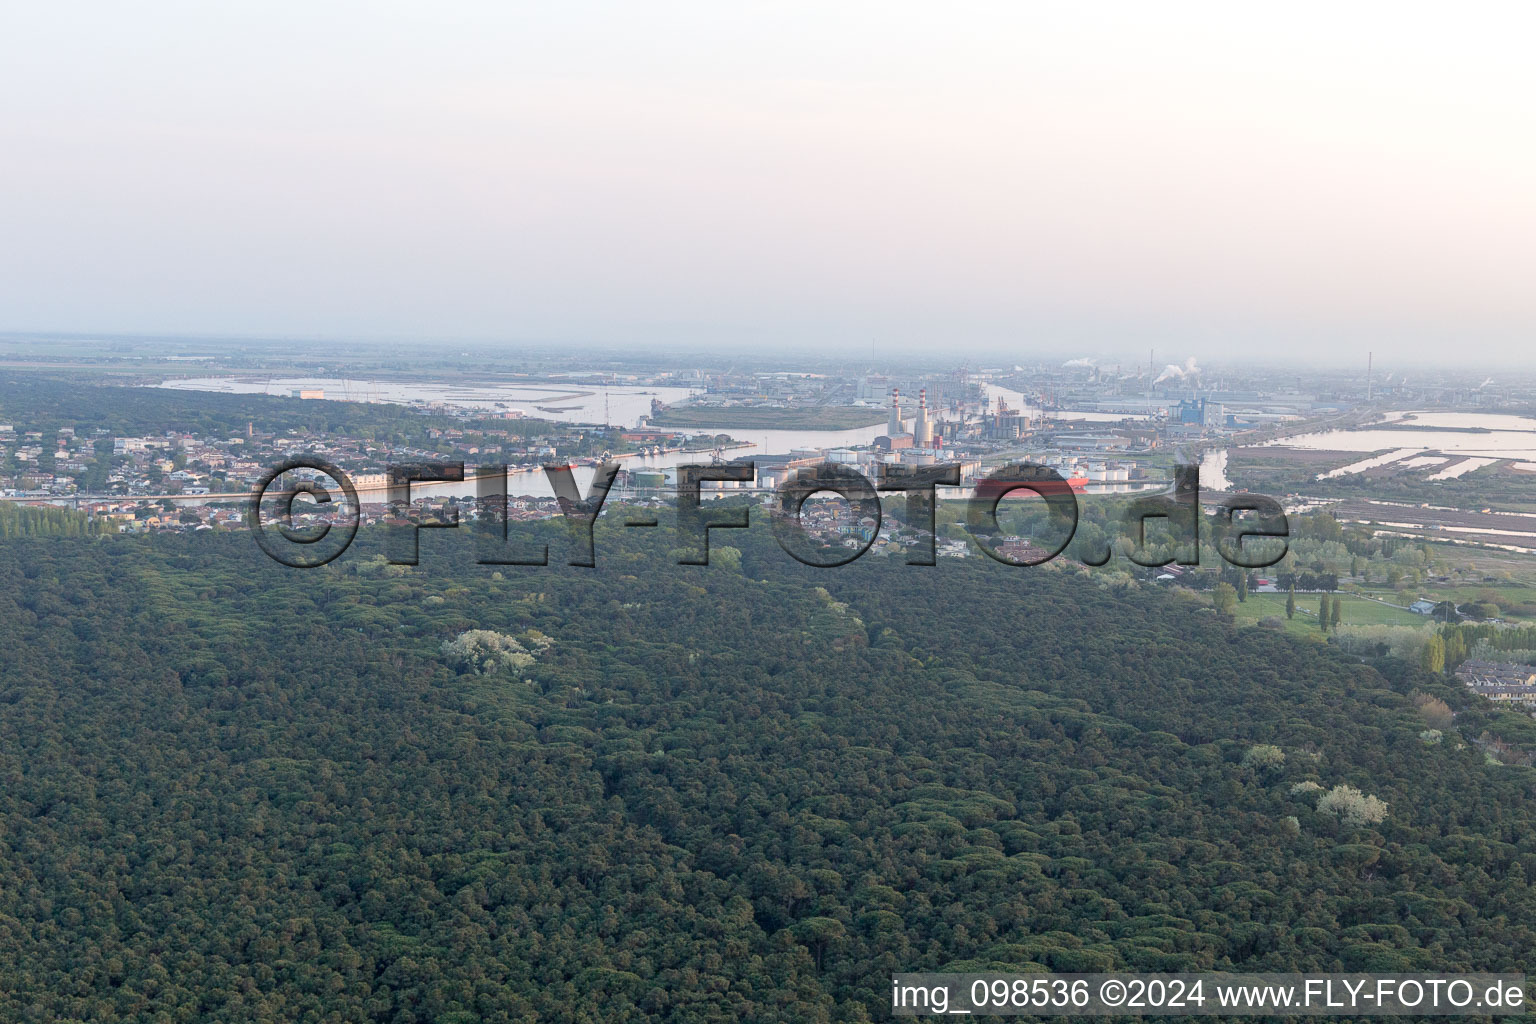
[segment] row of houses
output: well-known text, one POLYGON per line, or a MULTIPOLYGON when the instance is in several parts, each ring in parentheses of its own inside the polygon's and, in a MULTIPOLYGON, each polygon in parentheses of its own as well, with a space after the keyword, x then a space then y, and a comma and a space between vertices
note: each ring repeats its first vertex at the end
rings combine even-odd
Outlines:
POLYGON ((1493 701, 1536 705, 1536 666, 1510 662, 1498 662, 1470 659, 1461 663, 1456 670, 1456 677, 1470 690, 1493 701))

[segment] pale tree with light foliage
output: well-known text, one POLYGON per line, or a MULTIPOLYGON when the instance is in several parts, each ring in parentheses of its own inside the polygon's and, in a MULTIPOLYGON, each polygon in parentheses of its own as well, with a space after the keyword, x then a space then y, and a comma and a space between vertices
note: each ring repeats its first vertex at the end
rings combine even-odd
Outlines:
POLYGON ((1278 769, 1283 766, 1285 759, 1284 751, 1276 746, 1268 744, 1257 744, 1246 751, 1242 760, 1242 766, 1258 771, 1265 771, 1278 769))
POLYGON ((1319 799, 1316 806, 1318 811, 1336 815, 1347 825, 1370 825, 1379 823, 1387 817, 1388 804, 1373 795, 1367 795, 1346 783, 1333 788, 1319 799))
POLYGON ((441 646, 444 654, 462 671, 478 675, 488 675, 507 670, 520 671, 535 663, 535 656, 515 637, 490 630, 479 629, 464 632, 441 646))

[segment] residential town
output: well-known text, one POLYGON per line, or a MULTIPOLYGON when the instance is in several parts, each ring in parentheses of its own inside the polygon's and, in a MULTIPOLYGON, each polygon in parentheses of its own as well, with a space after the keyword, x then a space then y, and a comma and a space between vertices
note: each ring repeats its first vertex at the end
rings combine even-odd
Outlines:
POLYGON ((1514 703, 1536 708, 1536 666, 1512 662, 1496 662, 1469 658, 1456 668, 1456 677, 1471 691, 1492 701, 1514 703))

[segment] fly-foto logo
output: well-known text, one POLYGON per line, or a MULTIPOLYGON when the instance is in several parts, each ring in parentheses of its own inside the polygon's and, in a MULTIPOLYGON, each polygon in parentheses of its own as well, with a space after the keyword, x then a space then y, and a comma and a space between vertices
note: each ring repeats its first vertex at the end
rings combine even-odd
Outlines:
MULTIPOLYGON (((959 464, 885 466, 875 482, 848 465, 825 462, 791 473, 774 491, 768 509, 773 533, 783 551, 806 565, 831 568, 854 562, 871 548, 882 520, 882 493, 905 496, 905 524, 920 538, 907 555, 907 565, 936 565, 935 526, 938 488, 960 486, 959 464), (805 528, 803 512, 808 499, 820 493, 836 494, 849 504, 856 520, 868 524, 854 543, 827 548, 805 528)), ((296 568, 315 568, 338 558, 354 541, 362 515, 357 489, 347 473, 324 459, 305 456, 274 466, 256 483, 246 517, 260 548, 277 562, 296 568), (300 527, 293 524, 299 495, 335 511, 331 521, 300 527), (328 477, 343 494, 341 502, 321 480, 328 477), (276 512, 269 524, 263 507, 276 512)), ((1060 556, 1076 536, 1080 513, 1077 493, 1054 469, 1027 462, 1005 464, 978 481, 965 503, 965 528, 983 552, 1002 564, 1035 566, 1060 556), (1049 526, 1046 546, 1020 551, 1000 542, 999 505, 1010 496, 1042 498, 1049 526)), ((1197 465, 1177 465, 1171 492, 1132 499, 1124 511, 1124 526, 1132 542, 1126 556, 1137 565, 1198 564, 1202 514, 1197 465), (1189 557, 1150 553, 1147 520, 1164 519, 1173 540, 1189 557)), ((680 564, 708 565, 710 530, 748 528, 750 509, 741 503, 703 503, 705 483, 754 484, 756 467, 748 463, 683 465, 676 468, 676 525, 680 564)), ((1244 493, 1222 496, 1215 507, 1216 550, 1225 561, 1244 570, 1277 564, 1287 551, 1288 523, 1280 504, 1267 496, 1244 493), (1279 541, 1262 546, 1246 544, 1249 539, 1279 541)), ((398 565, 419 563, 419 529, 459 526, 457 512, 431 521, 412 512, 411 486, 465 481, 462 461, 392 465, 388 470, 387 558, 398 565)), ((613 461, 597 465, 584 496, 569 465, 543 467, 572 538, 571 566, 596 566, 594 527, 621 468, 613 461)), ((499 530, 500 550, 478 559, 488 565, 549 565, 548 545, 514 546, 508 535, 507 465, 490 465, 476 472, 477 502, 491 531, 499 530)), ((1089 565, 1105 565, 1113 554, 1107 541, 1099 552, 1080 552, 1077 557, 1089 565)), ((625 527, 658 527, 656 516, 627 518, 625 527)))

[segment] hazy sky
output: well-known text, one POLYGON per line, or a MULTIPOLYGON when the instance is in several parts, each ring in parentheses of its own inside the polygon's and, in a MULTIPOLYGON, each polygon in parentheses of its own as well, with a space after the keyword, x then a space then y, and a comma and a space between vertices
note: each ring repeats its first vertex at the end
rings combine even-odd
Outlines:
POLYGON ((626 345, 809 345, 1143 352, 1152 344, 1172 355, 1444 353, 1530 360, 1536 316, 1536 7, 1384 4, 752 3, 165 3, 9 3, 0 17, 0 329, 561 340, 626 345))

